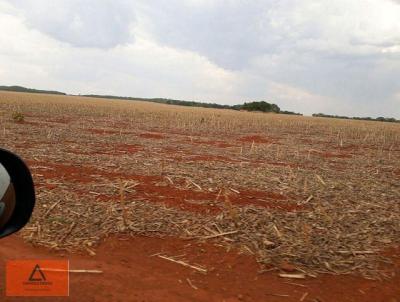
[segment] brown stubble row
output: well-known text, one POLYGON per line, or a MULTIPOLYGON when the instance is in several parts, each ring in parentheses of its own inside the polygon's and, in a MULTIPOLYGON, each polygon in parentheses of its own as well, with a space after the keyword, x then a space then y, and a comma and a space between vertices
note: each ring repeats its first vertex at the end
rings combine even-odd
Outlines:
POLYGON ((302 117, 171 106, 135 101, 114 101, 88 98, 10 93, 0 93, 0 141, 2 145, 19 153, 30 162, 38 188, 39 204, 29 227, 24 230, 23 236, 31 242, 59 249, 74 250, 81 247, 95 254, 95 245, 108 235, 121 233, 198 238, 224 244, 255 255, 265 270, 289 262, 299 271, 312 275, 319 272, 340 273, 359 273, 371 277, 387 276, 384 265, 389 258, 382 258, 381 251, 399 243, 400 233, 399 185, 400 169, 400 126, 395 124, 302 117), (13 123, 11 115, 16 110, 26 115, 24 124, 13 123), (121 204, 121 183, 126 191, 121 204))

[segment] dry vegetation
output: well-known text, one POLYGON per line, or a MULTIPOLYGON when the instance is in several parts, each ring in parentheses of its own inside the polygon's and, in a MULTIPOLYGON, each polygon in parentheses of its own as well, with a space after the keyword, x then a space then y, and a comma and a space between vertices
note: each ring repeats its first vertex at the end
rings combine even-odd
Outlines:
POLYGON ((61 96, 36 95, 1 92, 0 97, 0 142, 2 146, 19 154, 26 160, 32 170, 37 188, 38 203, 31 222, 21 234, 27 241, 56 249, 83 250, 95 255, 96 245, 108 236, 122 233, 152 236, 175 236, 195 240, 208 240, 255 256, 264 270, 277 269, 313 276, 318 273, 359 274, 369 278, 390 277, 390 257, 384 257, 384 252, 400 243, 400 125, 383 123, 289 116, 181 107, 139 102, 112 101, 61 96), (23 121, 14 123, 12 112, 20 112, 24 117, 23 121))

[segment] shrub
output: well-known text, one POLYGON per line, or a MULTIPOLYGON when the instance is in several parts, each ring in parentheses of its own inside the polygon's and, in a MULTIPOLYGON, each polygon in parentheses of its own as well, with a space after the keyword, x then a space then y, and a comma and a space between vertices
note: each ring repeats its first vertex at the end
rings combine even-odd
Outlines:
POLYGON ((12 118, 14 122, 19 122, 19 123, 23 122, 25 117, 23 113, 19 112, 15 112, 12 114, 12 118))

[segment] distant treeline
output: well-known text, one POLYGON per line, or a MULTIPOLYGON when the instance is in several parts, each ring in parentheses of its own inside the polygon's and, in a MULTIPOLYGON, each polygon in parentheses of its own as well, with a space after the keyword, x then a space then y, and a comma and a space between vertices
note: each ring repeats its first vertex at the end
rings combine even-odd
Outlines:
POLYGON ((303 116, 303 114, 290 111, 285 111, 287 110, 282 111, 282 110, 278 113, 282 114, 293 115, 303 116))
POLYGON ((108 95, 80 95, 84 97, 103 98, 112 99, 131 100, 135 101, 136 100, 154 102, 158 103, 176 105, 183 106, 196 107, 211 108, 222 109, 243 110, 248 111, 271 112, 283 114, 302 115, 302 114, 289 111, 281 111, 278 105, 269 103, 264 101, 258 102, 252 102, 236 105, 224 105, 213 103, 206 103, 195 101, 188 101, 171 99, 161 98, 141 98, 127 97, 123 97, 108 95))
POLYGON ((61 95, 65 95, 67 94, 62 92, 56 91, 40 90, 22 87, 23 86, 0 86, 0 90, 5 91, 21 92, 28 93, 32 93, 51 94, 61 95))
POLYGON ((391 122, 396 123, 400 123, 400 120, 394 119, 396 118, 391 118, 379 117, 375 118, 367 117, 351 117, 335 115, 331 115, 320 113, 316 113, 318 114, 314 114, 311 116, 318 117, 323 117, 341 119, 346 119, 359 120, 372 121, 391 122))

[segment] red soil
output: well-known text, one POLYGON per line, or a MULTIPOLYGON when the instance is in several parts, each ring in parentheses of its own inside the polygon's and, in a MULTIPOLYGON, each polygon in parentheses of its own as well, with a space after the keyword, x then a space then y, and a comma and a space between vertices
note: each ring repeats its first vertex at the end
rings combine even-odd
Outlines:
MULTIPOLYGON (((240 206, 249 205, 254 205, 262 207, 287 211, 293 211, 300 210, 302 207, 287 202, 287 197, 276 193, 251 190, 240 190, 239 194, 233 192, 229 192, 228 196, 218 194, 218 192, 213 192, 188 189, 182 189, 156 181, 151 178, 143 177, 140 181, 137 176, 131 178, 139 181, 139 185, 135 187, 135 191, 131 193, 127 193, 125 198, 128 200, 145 200, 157 203, 163 203, 168 206, 188 211, 203 213, 215 213, 220 212, 222 208, 231 204, 240 206)), ((120 201, 120 195, 107 195, 103 194, 96 197, 100 201, 120 201)))
POLYGON ((28 125, 35 126, 40 126, 41 124, 37 122, 29 121, 27 121, 23 120, 25 121, 15 122, 18 124, 28 125))
POLYGON ((106 171, 88 166, 80 166, 57 163, 41 162, 28 160, 27 163, 32 171, 34 176, 40 175, 43 179, 49 180, 54 179, 81 183, 83 184, 93 182, 97 182, 99 178, 103 179, 116 180, 120 179, 127 180, 133 180, 146 181, 150 180, 154 181, 160 179, 160 177, 152 176, 147 176, 129 175, 124 173, 113 171, 106 171))
POLYGON ((163 135, 158 133, 143 133, 138 135, 140 136, 138 137, 153 139, 162 139, 167 138, 163 135))
POLYGON ((232 204, 239 205, 255 205, 267 208, 284 210, 285 211, 294 211, 302 209, 302 207, 295 205, 297 204, 287 203, 290 199, 288 197, 277 193, 264 191, 248 190, 240 190, 240 194, 233 193, 229 195, 229 199, 232 204))
POLYGON ((162 127, 152 127, 145 130, 150 131, 153 133, 158 133, 162 134, 171 135, 171 134, 180 136, 189 137, 201 137, 205 135, 202 133, 195 133, 192 131, 188 131, 176 129, 166 129, 162 127), (189 134, 190 132, 190 136, 189 134))
POLYGON ((111 152, 109 152, 107 153, 114 154, 114 152, 121 153, 125 153, 132 154, 137 152, 141 150, 141 148, 139 145, 129 144, 120 144, 114 146, 114 150, 111 152))
POLYGON ((344 162, 342 162, 331 160, 330 162, 329 160, 330 168, 332 168, 337 171, 342 171, 342 172, 347 170, 348 168, 348 164, 344 162))
POLYGON ((208 161, 230 162, 238 162, 238 160, 234 160, 225 156, 217 155, 199 154, 195 154, 189 151, 182 151, 185 149, 179 149, 175 147, 166 146, 168 147, 164 147, 160 153, 167 156, 167 157, 172 158, 176 161, 183 161, 187 162, 194 161, 205 161, 210 162, 208 161))
POLYGON ((223 141, 215 140, 217 141, 201 141, 195 140, 197 141, 190 141, 190 143, 194 144, 203 145, 214 146, 219 148, 223 148, 234 147, 238 145, 231 144, 223 141))
POLYGON ((35 142, 29 142, 23 141, 25 142, 20 142, 14 144, 15 148, 24 150, 27 149, 34 148, 42 144, 47 144, 39 141, 35 142))
MULTIPOLYGON (((176 187, 170 184, 166 185, 166 179, 161 176, 132 175, 113 171, 105 171, 91 167, 86 166, 84 167, 58 163, 48 163, 32 161, 27 161, 31 168, 38 187, 45 187, 52 190, 55 186, 42 181, 42 179, 72 182, 83 184, 88 183, 95 182, 99 179, 106 180, 131 180, 139 183, 133 192, 127 194, 126 199, 144 199, 153 202, 159 202, 164 203, 169 206, 191 211, 209 213, 220 211, 221 207, 225 205, 227 200, 234 205, 252 205, 289 211, 294 211, 301 208, 294 204, 288 203, 288 197, 272 192, 238 189, 239 194, 230 191, 227 199, 223 196, 218 196, 218 192, 213 192, 202 190, 182 189, 176 187)), ((102 194, 97 197, 99 201, 119 201, 120 195, 110 195, 102 194)), ((182 185, 182 181, 176 185, 182 185)))
POLYGON ((85 131, 93 134, 119 134, 122 132, 120 131, 114 130, 98 129, 92 128, 88 128, 90 129, 85 129, 85 131))
MULTIPOLYGON (((235 251, 228 252, 209 243, 202 243, 171 238, 163 239, 141 237, 127 238, 110 238, 98 248, 94 257, 75 254, 67 255, 50 251, 44 248, 34 248, 14 235, 1 240, 0 251, 0 275, 5 276, 5 262, 10 259, 69 259, 71 269, 101 270, 103 274, 70 274, 70 294, 69 301, 90 301, 103 302, 126 301, 172 301, 177 302, 190 301, 225 302, 254 301, 277 301, 298 302, 304 294, 309 293, 304 301, 342 302, 386 302, 399 301, 400 263, 398 257, 393 268, 395 275, 392 279, 380 282, 362 279, 361 277, 324 275, 304 280, 281 279, 277 276, 278 272, 258 273, 259 267, 253 256, 238 255, 235 251), (194 270, 158 257, 157 253, 169 257, 184 255, 183 261, 193 265, 201 265, 207 269, 207 274, 202 274, 194 270)), ((21 298, 20 301, 42 302, 45 298, 21 298)), ((50 301, 59 302, 66 301, 66 298, 53 297, 50 301)), ((3 297, 2 301, 9 302, 16 301, 14 297, 3 297)), ((4 292, 5 282, 0 282, 0 290, 4 292)))
POLYGON ((269 138, 266 138, 259 135, 251 135, 249 136, 245 136, 238 139, 238 140, 242 142, 246 142, 253 143, 251 142, 258 143, 272 143, 275 141, 269 138))
POLYGON ((29 113, 24 113, 22 114, 26 117, 39 119, 41 121, 39 122, 29 122, 25 121, 21 123, 31 123, 36 125, 44 123, 55 123, 66 124, 72 121, 72 118, 67 117, 49 118, 49 116, 48 115, 44 115, 29 113))
POLYGON ((69 124, 72 120, 71 118, 59 118, 55 119, 46 119, 46 122, 51 123, 65 124, 69 124))
MULTIPOLYGON (((57 163, 43 162, 39 162, 29 160, 25 162, 30 166, 30 170, 31 170, 34 177, 36 176, 48 180, 54 179, 62 181, 78 182, 83 184, 85 183, 89 183, 95 180, 92 174, 93 174, 94 170, 87 167, 82 167, 57 163)), ((40 185, 40 183, 37 184, 40 185)))
POLYGON ((281 166, 286 167, 297 168, 304 167, 298 164, 282 162, 268 162, 266 163, 270 165, 281 166))
POLYGON ((303 143, 309 144, 313 144, 313 141, 311 139, 307 138, 302 138, 298 140, 301 141, 303 143))
POLYGON ((316 155, 323 158, 351 158, 352 156, 351 154, 345 153, 337 153, 325 152, 314 150, 312 150, 308 153, 315 155, 316 155))
POLYGON ((336 149, 346 151, 356 151, 363 147, 359 145, 345 145, 343 146, 336 146, 336 149))
POLYGON ((142 150, 141 146, 132 144, 124 144, 110 145, 105 144, 101 145, 98 145, 96 148, 97 151, 83 151, 79 149, 74 149, 70 148, 65 150, 65 152, 80 155, 91 155, 89 156, 98 155, 112 155, 114 156, 122 154, 131 154, 136 153, 142 150))
POLYGON ((223 156, 217 155, 195 155, 193 156, 185 158, 189 161, 212 161, 229 162, 234 162, 234 160, 228 158, 223 156))

